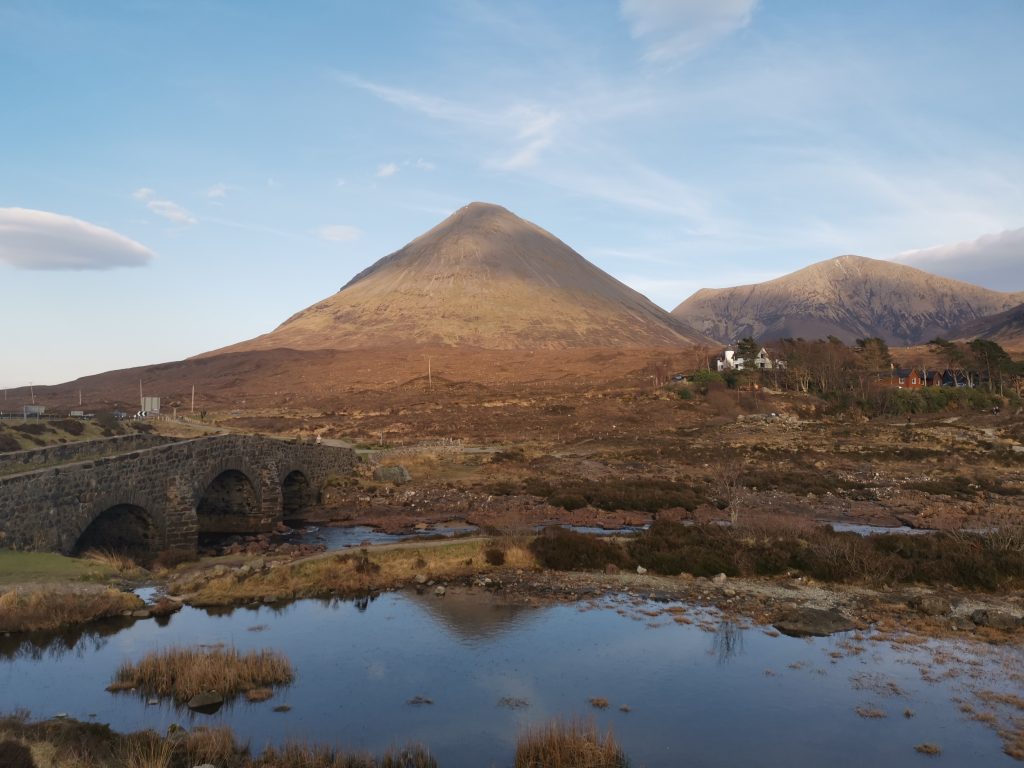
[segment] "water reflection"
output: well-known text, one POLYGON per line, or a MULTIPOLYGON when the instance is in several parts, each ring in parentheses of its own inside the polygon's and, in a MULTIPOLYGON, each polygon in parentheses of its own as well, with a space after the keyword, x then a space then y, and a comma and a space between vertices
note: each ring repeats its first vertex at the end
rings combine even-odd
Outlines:
POLYGON ((946 765, 1015 766, 994 735, 982 725, 965 720, 953 698, 962 695, 963 679, 947 673, 958 663, 971 663, 971 676, 984 669, 1010 693, 1024 694, 999 665, 1020 664, 1020 650, 968 662, 961 647, 939 641, 923 646, 860 641, 851 636, 809 640, 773 637, 707 610, 626 598, 536 607, 500 602, 481 590, 445 594, 384 593, 357 600, 311 600, 206 611, 185 607, 162 628, 153 621, 113 622, 81 632, 43 638, 2 639, 7 652, 0 658, 0 712, 23 708, 42 718, 64 711, 74 717, 109 723, 118 730, 165 729, 170 725, 228 725, 256 749, 290 740, 318 741, 374 752, 411 740, 425 743, 444 768, 510 765, 518 730, 555 716, 594 718, 601 729, 612 728, 634 765, 656 768, 747 764, 773 768, 828 763, 831 768, 900 768, 915 758, 914 744, 940 740, 946 765), (105 692, 118 665, 156 648, 199 644, 282 651, 292 662, 297 679, 262 704, 236 698, 212 715, 198 715, 164 700, 153 706, 136 694, 105 692), (854 711, 863 704, 886 710, 888 718, 865 720, 854 711), (883 687, 850 686, 865 671, 885 682, 883 687), (898 702, 879 701, 879 690, 900 690, 898 702), (595 696, 609 700, 608 710, 594 710, 587 701, 595 696), (410 707, 416 695, 434 703, 410 707), (905 707, 915 710, 915 718, 901 717, 905 707))
POLYGON ((744 649, 744 629, 731 619, 723 619, 719 624, 714 634, 712 647, 713 653, 717 658, 719 664, 725 664, 735 657, 743 653, 744 649))

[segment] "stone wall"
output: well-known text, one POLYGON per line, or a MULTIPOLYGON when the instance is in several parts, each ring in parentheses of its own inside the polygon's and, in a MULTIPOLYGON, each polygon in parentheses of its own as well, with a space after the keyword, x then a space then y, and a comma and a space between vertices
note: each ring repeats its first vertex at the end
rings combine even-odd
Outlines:
POLYGON ((93 459, 152 447, 172 442, 171 438, 145 433, 134 433, 126 435, 67 443, 35 449, 5 453, 0 453, 0 475, 29 471, 49 466, 93 459))
POLYGON ((244 518, 230 521, 233 530, 265 531, 280 520, 284 503, 282 485, 291 472, 300 471, 318 493, 330 476, 351 474, 357 460, 352 450, 242 435, 224 435, 173 442, 107 456, 0 477, 0 546, 18 549, 73 552, 81 535, 98 516, 113 508, 129 505, 143 511, 154 527, 153 548, 195 551, 199 526, 197 508, 210 486, 224 472, 242 473, 252 484, 256 503, 244 511, 244 518))

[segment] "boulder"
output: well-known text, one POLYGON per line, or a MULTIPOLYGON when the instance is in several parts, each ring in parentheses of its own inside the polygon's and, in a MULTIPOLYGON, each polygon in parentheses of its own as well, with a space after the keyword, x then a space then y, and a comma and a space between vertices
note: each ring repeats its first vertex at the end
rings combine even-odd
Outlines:
POLYGON ((1016 629, 1021 626, 1021 619, 1009 613, 1003 611, 992 609, 979 609, 972 612, 970 616, 971 620, 975 625, 979 626, 1008 631, 1016 629))
POLYGON ((728 576, 724 573, 718 573, 712 578, 712 582, 720 585, 726 583, 728 576))
POLYGON ((444 586, 438 585, 434 590, 435 595, 440 597, 446 595, 446 589, 444 586))
POLYGON ((952 606, 949 600, 937 595, 921 595, 910 599, 907 605, 925 615, 932 616, 941 616, 949 614, 952 610, 952 606))
POLYGON ((772 625, 780 632, 786 635, 794 637, 816 636, 823 637, 839 632, 848 631, 855 628, 853 621, 836 609, 796 608, 785 613, 772 625))
POLYGON ((637 574, 639 575, 643 575, 647 573, 647 569, 643 567, 638 565, 636 569, 637 574))
POLYGON ((416 574, 414 577, 414 582, 419 585, 427 584, 428 579, 425 575, 421 574, 416 574))
POLYGON ((381 466, 376 468, 373 473, 373 479, 378 482, 391 483, 395 485, 401 485, 410 482, 412 478, 408 471, 402 465, 392 465, 390 466, 381 466))

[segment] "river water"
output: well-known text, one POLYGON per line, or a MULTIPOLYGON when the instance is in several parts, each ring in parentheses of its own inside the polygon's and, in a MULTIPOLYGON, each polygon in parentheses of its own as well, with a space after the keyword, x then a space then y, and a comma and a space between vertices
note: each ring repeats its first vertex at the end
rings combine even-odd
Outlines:
POLYGON ((913 747, 927 741, 942 747, 941 764, 949 766, 1014 766, 993 731, 965 716, 954 699, 970 700, 976 687, 1024 693, 1003 672, 1024 669, 1021 649, 993 649, 982 654, 945 642, 907 644, 848 633, 823 639, 796 639, 723 620, 715 610, 622 597, 603 598, 587 603, 538 606, 503 604, 487 593, 451 591, 444 597, 405 591, 361 601, 299 601, 284 605, 210 612, 187 607, 160 626, 155 620, 101 624, 82 634, 36 639, 0 638, 0 712, 27 709, 37 718, 60 714, 107 723, 122 731, 171 725, 228 724, 255 749, 294 738, 378 752, 411 741, 425 743, 444 768, 510 766, 519 729, 555 716, 592 718, 602 727, 611 727, 634 766, 768 766, 892 767, 928 763, 913 747), (150 705, 135 694, 104 691, 119 663, 160 647, 220 643, 244 650, 270 648, 285 652, 296 670, 296 681, 263 704, 236 700, 212 715, 194 714, 168 703, 150 705), (587 702, 592 697, 605 697, 611 706, 599 711, 587 702), (885 713, 886 717, 864 718, 855 708, 885 713), (419 695, 433 704, 408 704, 419 695), (503 699, 522 700, 511 708, 503 699))

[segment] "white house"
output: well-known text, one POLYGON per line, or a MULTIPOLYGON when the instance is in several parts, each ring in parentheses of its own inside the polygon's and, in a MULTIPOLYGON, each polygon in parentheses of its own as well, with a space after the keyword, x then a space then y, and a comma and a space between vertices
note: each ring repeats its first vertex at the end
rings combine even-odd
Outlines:
POLYGON ((770 370, 775 367, 784 367, 783 361, 773 361, 768 354, 766 349, 762 347, 755 357, 748 361, 741 357, 736 357, 735 350, 730 348, 725 350, 722 356, 716 359, 716 368, 718 372, 731 371, 731 370, 740 371, 745 369, 770 370))

